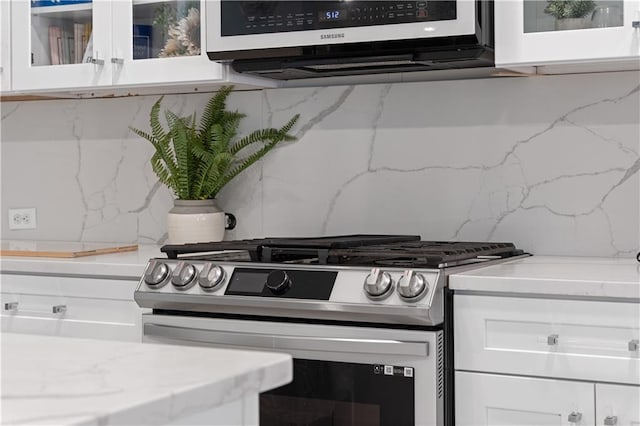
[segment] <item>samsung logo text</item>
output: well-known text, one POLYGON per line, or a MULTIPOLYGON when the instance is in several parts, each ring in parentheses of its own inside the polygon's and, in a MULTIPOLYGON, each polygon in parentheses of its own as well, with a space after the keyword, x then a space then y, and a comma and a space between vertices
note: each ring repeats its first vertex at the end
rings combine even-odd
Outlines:
POLYGON ((334 33, 332 34, 321 34, 320 36, 321 40, 330 39, 334 39, 343 38, 345 37, 344 33, 334 33))

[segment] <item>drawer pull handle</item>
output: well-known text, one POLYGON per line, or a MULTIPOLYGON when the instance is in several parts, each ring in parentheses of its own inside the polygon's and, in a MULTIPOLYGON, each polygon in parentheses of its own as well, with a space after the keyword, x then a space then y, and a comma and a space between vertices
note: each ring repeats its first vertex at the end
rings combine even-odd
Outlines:
POLYGON ((640 348, 640 341, 637 339, 633 339, 628 342, 628 350, 632 352, 637 352, 640 348))
POLYGON ((65 313, 67 309, 66 305, 56 305, 52 307, 52 313, 56 314, 60 314, 65 313))
POLYGON ((580 422, 582 418, 582 414, 579 412, 572 412, 572 413, 568 415, 568 422, 571 423, 578 423, 580 422))
POLYGON ((120 65, 124 64, 124 59, 122 58, 111 58, 111 62, 112 64, 116 64, 120 65))
POLYGON ((606 416, 604 420, 604 425, 609 426, 613 426, 617 425, 617 420, 618 422, 617 416, 606 416))
POLYGON ((4 304, 4 310, 7 311, 17 311, 18 309, 18 302, 10 302, 4 304))
POLYGON ((558 344, 559 336, 558 334, 552 334, 547 337, 547 344, 550 346, 554 346, 558 344))

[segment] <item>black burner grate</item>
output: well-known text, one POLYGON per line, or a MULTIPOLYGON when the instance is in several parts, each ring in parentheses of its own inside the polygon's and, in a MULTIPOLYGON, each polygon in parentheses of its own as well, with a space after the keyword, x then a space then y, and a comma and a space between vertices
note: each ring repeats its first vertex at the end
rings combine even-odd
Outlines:
POLYGON ((468 261, 480 261, 489 259, 509 257, 524 254, 511 243, 489 242, 453 242, 431 241, 418 241, 412 242, 379 245, 370 247, 361 247, 344 250, 338 249, 330 251, 330 263, 353 265, 375 265, 397 267, 436 267, 464 263, 468 261))
POLYGON ((524 254, 511 243, 489 242, 459 242, 421 241, 419 236, 383 235, 351 235, 341 236, 310 238, 272 238, 175 245, 166 245, 160 249, 171 259, 183 255, 196 255, 202 259, 258 262, 271 263, 305 263, 366 266, 415 267, 441 267, 464 263, 478 262, 498 258, 504 258, 524 254), (206 254, 239 249, 245 255, 238 255, 235 259, 233 254, 206 254))
POLYGON ((322 259, 326 262, 329 250, 350 248, 368 245, 375 245, 402 242, 419 241, 421 236, 357 234, 359 235, 334 236, 307 238, 271 238, 199 243, 178 245, 165 245, 160 249, 170 258, 176 258, 180 255, 189 254, 195 254, 228 250, 247 250, 253 262, 279 262, 312 257, 322 259))

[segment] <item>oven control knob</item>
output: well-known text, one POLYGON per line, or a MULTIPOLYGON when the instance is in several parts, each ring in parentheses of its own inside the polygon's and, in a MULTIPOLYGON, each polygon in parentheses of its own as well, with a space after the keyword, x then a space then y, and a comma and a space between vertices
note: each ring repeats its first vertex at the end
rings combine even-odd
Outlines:
POLYGON ((206 263, 198 279, 199 284, 202 289, 206 291, 212 291, 219 287, 224 281, 225 275, 224 269, 218 265, 215 265, 211 263, 206 263))
POLYGON ((167 283, 170 270, 167 264, 160 262, 156 260, 152 260, 149 265, 145 273, 143 278, 145 283, 150 287, 155 289, 161 287, 167 283))
POLYGON ((270 289, 274 294, 281 294, 287 291, 291 287, 292 283, 290 278, 286 272, 282 270, 274 270, 269 273, 267 277, 266 283, 266 287, 270 289))
POLYGON ((197 270, 194 265, 183 261, 179 261, 171 277, 171 282, 175 288, 181 290, 185 290, 191 287, 196 282, 197 274, 198 276, 197 270))
POLYGON ((398 282, 397 291, 399 294, 400 298, 406 301, 415 302, 421 299, 427 293, 428 287, 427 283, 423 275, 407 269, 403 274, 398 282))
POLYGON ((382 271, 378 268, 373 268, 369 275, 366 277, 364 285, 364 290, 367 296, 372 299, 382 299, 389 296, 391 294, 393 287, 393 281, 390 275, 386 272, 382 271))

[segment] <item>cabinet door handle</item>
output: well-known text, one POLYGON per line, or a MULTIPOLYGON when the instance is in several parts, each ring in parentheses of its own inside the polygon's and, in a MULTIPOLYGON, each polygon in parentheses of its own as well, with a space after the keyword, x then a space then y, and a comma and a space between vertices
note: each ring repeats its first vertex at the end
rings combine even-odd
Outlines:
POLYGON ((582 418, 582 414, 579 412, 572 412, 572 413, 568 415, 568 422, 571 423, 576 423, 580 422, 582 418))
POLYGON ((52 313, 56 314, 60 314, 65 313, 67 309, 66 305, 56 305, 52 307, 52 313))
POLYGON ((112 64, 116 64, 120 65, 124 64, 124 59, 122 58, 111 58, 111 62, 112 64))
POLYGON ((559 336, 558 334, 552 334, 547 337, 547 344, 550 346, 554 346, 558 344, 559 336))
POLYGON ((640 29, 640 21, 632 21, 632 27, 638 29, 640 29))
POLYGON ((606 416, 604 420, 604 425, 609 426, 613 426, 617 425, 617 420, 618 422, 617 416, 606 416))
POLYGON ((18 309, 18 302, 10 302, 4 304, 4 310, 7 311, 17 311, 18 309))
POLYGON ((92 64, 102 66, 104 65, 104 61, 103 59, 93 58, 92 57, 91 62, 92 64))
POLYGON ((637 352, 640 348, 640 340, 636 339, 633 339, 628 342, 628 350, 632 352, 637 352))

